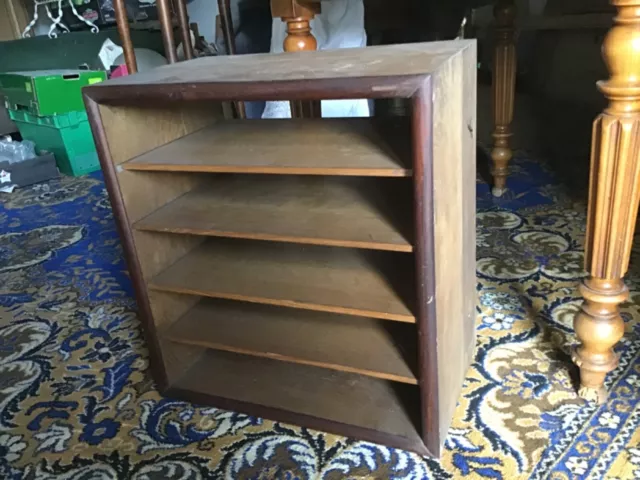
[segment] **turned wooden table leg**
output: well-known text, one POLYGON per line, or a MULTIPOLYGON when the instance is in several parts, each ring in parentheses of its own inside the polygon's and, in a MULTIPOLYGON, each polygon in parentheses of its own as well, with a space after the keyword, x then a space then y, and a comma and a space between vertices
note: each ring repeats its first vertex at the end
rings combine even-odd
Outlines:
POLYGON ((580 368, 581 384, 579 394, 585 398, 605 402, 607 395, 604 386, 605 375, 617 366, 618 358, 612 349, 623 335, 624 327, 618 305, 628 297, 628 291, 623 281, 628 265, 640 198, 640 0, 611 0, 618 10, 614 25, 607 35, 603 45, 603 56, 610 73, 609 81, 598 82, 598 87, 609 100, 609 105, 594 122, 593 131, 585 265, 590 276, 580 285, 585 301, 574 322, 576 334, 581 343, 573 352, 573 360, 580 368))
MULTIPOLYGON (((286 24, 286 29, 287 35, 283 43, 284 52, 295 52, 317 50, 317 41, 311 32, 310 21, 316 14, 320 13, 320 2, 303 2, 300 0, 271 0, 271 11, 274 18, 280 17, 286 24)), ((292 118, 312 118, 321 116, 320 105, 319 101, 306 102, 300 101, 290 101, 292 118)))
POLYGON ((310 21, 313 17, 313 15, 308 16, 302 16, 291 18, 284 17, 282 21, 286 22, 286 29, 287 35, 284 41, 283 47, 285 52, 312 51, 317 49, 317 41, 311 32, 310 21))
MULTIPOLYGON (((308 51, 317 49, 317 41, 311 32, 311 28, 309 22, 312 17, 301 17, 291 18, 282 18, 286 23, 287 36, 284 41, 284 52, 308 51)), ((320 101, 290 101, 292 118, 313 118, 321 116, 320 109, 320 101)))
POLYGON ((517 63, 516 59, 515 28, 516 7, 513 0, 499 0, 494 8, 495 26, 495 46, 493 64, 492 86, 494 130, 493 134, 494 144, 491 154, 493 162, 493 195, 500 197, 506 189, 506 180, 508 173, 508 164, 512 157, 512 151, 509 145, 511 134, 510 127, 513 117, 516 75, 517 63))

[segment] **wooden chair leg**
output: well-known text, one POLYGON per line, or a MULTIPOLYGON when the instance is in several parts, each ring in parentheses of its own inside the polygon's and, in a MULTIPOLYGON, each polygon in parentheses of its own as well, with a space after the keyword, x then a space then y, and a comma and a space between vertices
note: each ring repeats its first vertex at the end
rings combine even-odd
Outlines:
POLYGON ((640 76, 640 0, 611 0, 618 11, 614 25, 607 35, 603 45, 603 56, 610 72, 610 80, 598 83, 598 87, 609 100, 608 108, 594 121, 593 130, 585 266, 590 275, 581 286, 584 303, 574 322, 576 334, 581 343, 573 353, 573 360, 580 368, 581 385, 579 393, 583 398, 604 402, 608 396, 604 387, 605 375, 617 366, 618 358, 612 349, 623 335, 624 326, 618 306, 629 296, 623 278, 627 270, 640 198, 640 88, 637 80, 640 76))
POLYGON ((158 15, 160 23, 163 42, 166 57, 169 63, 177 63, 177 55, 173 32, 173 25, 169 0, 157 0, 156 3, 158 11, 158 15))
POLYGON ((194 58, 193 46, 191 42, 191 31, 190 31, 188 14, 186 6, 186 0, 174 0, 174 5, 178 18, 181 33, 184 56, 187 61, 194 58))
MULTIPOLYGON (((226 51, 227 55, 236 55, 236 48, 234 36, 234 29, 231 11, 230 0, 218 0, 218 9, 220 17, 222 30, 224 38, 226 51)), ((234 114, 236 118, 245 119, 246 117, 246 109, 244 101, 235 101, 233 104, 234 114)))
POLYGON ((230 0, 218 0, 218 7, 223 35, 224 37, 225 46, 227 55, 235 55, 236 53, 234 37, 234 30, 231 12, 230 0))
POLYGON ((125 5, 125 0, 114 0, 113 4, 116 18, 117 26, 123 50, 124 51, 125 63, 127 67, 128 74, 132 74, 137 73, 137 65, 135 53, 130 34, 130 30, 125 5))
POLYGON ((501 196, 506 189, 506 180, 508 173, 508 164, 512 157, 512 151, 509 145, 511 134, 510 127, 513 117, 516 75, 517 63, 516 59, 515 26, 516 9, 514 0, 499 0, 494 8, 495 26, 495 46, 493 62, 493 76, 492 83, 494 130, 493 134, 494 144, 491 154, 493 162, 493 178, 494 182, 493 191, 494 196, 501 196))

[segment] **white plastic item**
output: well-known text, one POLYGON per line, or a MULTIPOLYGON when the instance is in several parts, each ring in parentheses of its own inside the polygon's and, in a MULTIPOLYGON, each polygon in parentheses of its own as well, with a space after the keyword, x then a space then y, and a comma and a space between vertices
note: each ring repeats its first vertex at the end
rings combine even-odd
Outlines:
POLYGON ((16 163, 36 157, 35 148, 35 144, 31 141, 26 140, 21 142, 15 142, 10 137, 0 140, 0 162, 16 163))
POLYGON ((114 43, 111 39, 106 39, 103 43, 99 52, 98 55, 104 70, 109 71, 112 65, 114 65, 117 58, 123 54, 123 49, 119 46, 114 43))

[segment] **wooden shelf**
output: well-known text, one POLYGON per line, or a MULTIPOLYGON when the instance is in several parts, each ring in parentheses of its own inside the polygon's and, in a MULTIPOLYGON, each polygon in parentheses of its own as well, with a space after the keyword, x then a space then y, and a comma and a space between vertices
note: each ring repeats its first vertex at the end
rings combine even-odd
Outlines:
POLYGON ((130 170, 230 173, 255 173, 397 177, 410 176, 410 139, 407 134, 407 130, 391 125, 380 127, 370 118, 350 119, 316 119, 240 120, 219 122, 143 154, 123 164, 124 168, 130 170))
POLYGON ((352 435, 368 441, 382 443, 427 454, 424 444, 419 434, 419 392, 416 386, 404 385, 355 374, 211 350, 204 353, 201 359, 172 384, 167 393, 198 402, 205 402, 221 408, 230 408, 254 415, 264 415, 267 411, 270 418, 343 434, 346 430, 352 435))
POLYGON ((251 304, 240 302, 203 300, 161 334, 163 337, 175 342, 291 362, 362 374, 403 383, 416 384, 417 355, 415 333, 411 326, 383 320, 308 311, 251 304))
POLYGON ((412 251, 411 186, 406 179, 379 179, 334 177, 288 176, 221 175, 212 177, 201 189, 189 192, 133 225, 138 230, 277 241, 410 252, 412 251))
POLYGON ((159 391, 188 400, 439 457, 474 351, 476 310, 475 216, 476 48, 474 40, 283 54, 226 56, 182 62, 90 86, 83 90, 89 120, 123 246, 148 347, 151 373, 159 391), (408 117, 230 120, 226 101, 321 101, 341 99, 402 99, 410 104, 408 117))
POLYGON ((216 239, 209 241, 189 253, 150 281, 148 286, 155 290, 236 300, 408 322, 415 322, 415 317, 407 305, 411 305, 413 276, 411 256, 397 253, 366 251, 362 250, 249 241, 216 239))

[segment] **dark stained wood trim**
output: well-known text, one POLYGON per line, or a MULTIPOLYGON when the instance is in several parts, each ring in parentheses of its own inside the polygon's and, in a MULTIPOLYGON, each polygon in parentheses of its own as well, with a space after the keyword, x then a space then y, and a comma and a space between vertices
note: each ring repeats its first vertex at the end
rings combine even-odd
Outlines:
POLYGON ((413 75, 378 77, 361 77, 314 80, 282 80, 266 82, 248 82, 244 84, 236 82, 222 82, 177 84, 165 83, 136 85, 132 84, 110 84, 87 86, 83 90, 84 95, 101 104, 118 105, 157 106, 158 102, 189 101, 228 101, 241 99, 246 101, 259 100, 306 100, 335 99, 411 97, 420 86, 426 75, 413 75))
POLYGON ((415 221, 415 253, 417 296, 416 321, 418 329, 418 362, 422 415, 422 434, 426 447, 437 459, 440 455, 439 421, 438 398, 438 356, 435 290, 435 245, 433 227, 434 218, 433 189, 434 181, 433 177, 432 80, 428 77, 412 99, 412 126, 415 221))
POLYGON ((272 407, 207 394, 175 387, 170 387, 160 393, 164 396, 185 400, 197 404, 210 405, 214 407, 269 419, 280 422, 288 423, 326 432, 358 439, 417 453, 422 456, 435 456, 421 443, 415 443, 404 437, 388 434, 378 431, 312 416, 272 407))
POLYGON ((132 230, 128 219, 117 176, 116 169, 112 161, 110 152, 98 104, 86 95, 84 95, 84 101, 87 111, 88 117, 113 211, 115 221, 123 247, 125 258, 133 285, 135 298, 138 308, 138 314, 142 324, 146 342, 148 346, 150 368, 152 376, 160 390, 166 389, 168 382, 168 378, 164 367, 159 340, 153 318, 146 288, 134 244, 132 230))

